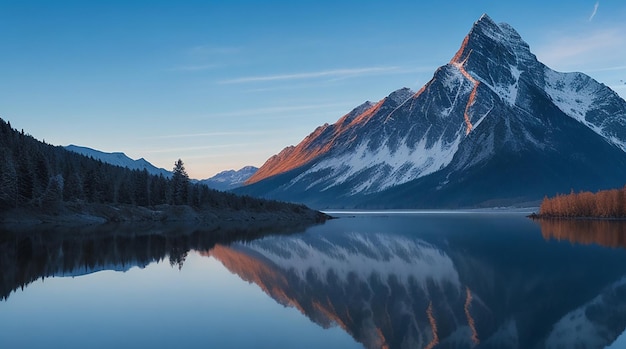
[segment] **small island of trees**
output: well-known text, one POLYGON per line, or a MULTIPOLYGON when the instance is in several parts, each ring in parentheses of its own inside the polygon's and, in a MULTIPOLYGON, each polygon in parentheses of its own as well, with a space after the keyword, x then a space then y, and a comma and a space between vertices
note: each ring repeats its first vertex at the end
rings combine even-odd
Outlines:
POLYGON ((590 218, 613 219, 626 219, 626 187, 620 189, 604 190, 594 193, 585 191, 577 193, 572 191, 570 194, 560 194, 551 198, 545 197, 540 205, 539 214, 530 216, 533 218, 590 218))

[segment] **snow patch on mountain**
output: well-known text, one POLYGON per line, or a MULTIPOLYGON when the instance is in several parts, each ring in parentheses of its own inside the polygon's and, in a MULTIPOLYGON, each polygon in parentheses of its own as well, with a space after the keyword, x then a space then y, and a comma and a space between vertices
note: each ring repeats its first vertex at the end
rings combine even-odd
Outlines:
POLYGON ((510 65, 510 72, 515 82, 512 84, 497 84, 493 86, 487 82, 479 78, 480 82, 486 85, 492 90, 505 102, 510 106, 515 105, 517 99, 518 91, 518 85, 519 79, 521 72, 516 66, 510 65))
POLYGON ((361 143, 354 151, 345 153, 339 156, 328 158, 319 162, 292 180, 290 186, 309 176, 318 178, 310 183, 307 190, 323 182, 327 185, 321 190, 327 190, 335 186, 345 183, 370 170, 375 169, 374 173, 369 175, 368 179, 352 189, 352 194, 374 192, 378 191, 416 179, 439 170, 448 165, 456 152, 463 136, 460 132, 451 143, 445 142, 440 138, 432 145, 427 145, 427 137, 423 137, 417 145, 408 146, 406 139, 402 141, 398 147, 393 149, 386 143, 382 146, 374 150, 369 149, 369 143, 361 143), (321 177, 316 175, 330 170, 331 175, 321 177))
POLYGON ((395 91, 390 94, 387 98, 391 99, 393 102, 400 106, 415 94, 415 92, 410 89, 405 87, 395 91))
POLYGON ((594 98, 592 92, 583 90, 581 85, 583 78, 582 74, 574 73, 560 73, 552 70, 546 67, 545 72, 545 90, 557 107, 569 116, 593 128, 594 125, 587 122, 585 118, 586 114, 591 108, 594 98))
POLYGON ((626 139, 617 137, 606 130, 603 125, 608 119, 601 123, 593 122, 587 116, 599 106, 602 106, 602 102, 598 100, 598 94, 605 87, 582 73, 559 73, 547 67, 545 69, 545 91, 550 97, 556 106, 560 109, 567 115, 582 123, 611 143, 626 151, 626 139))
MULTIPOLYGON (((536 56, 531 53, 529 45, 526 43, 515 29, 507 23, 495 23, 488 15, 483 14, 473 26, 472 30, 478 30, 492 41, 500 43, 506 47, 515 55, 518 62, 523 61, 527 62, 536 60, 536 56)), ((471 31, 469 35, 473 35, 471 31)))
POLYGON ((442 116, 449 116, 454 109, 457 103, 466 103, 466 101, 460 101, 459 98, 468 94, 474 89, 474 82, 469 79, 463 72, 462 67, 460 63, 452 63, 442 67, 442 69, 444 76, 442 83, 447 91, 456 91, 454 98, 451 102, 450 106, 442 110, 442 116), (468 80, 471 84, 464 83, 468 80))

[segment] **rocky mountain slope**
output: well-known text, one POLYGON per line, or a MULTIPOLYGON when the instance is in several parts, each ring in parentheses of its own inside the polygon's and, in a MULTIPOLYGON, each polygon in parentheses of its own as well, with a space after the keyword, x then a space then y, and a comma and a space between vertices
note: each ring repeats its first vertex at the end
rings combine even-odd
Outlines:
POLYGON ((395 91, 377 103, 365 102, 333 124, 320 126, 299 144, 285 149, 267 161, 239 192, 264 197, 303 202, 320 207, 448 207, 505 205, 538 200, 547 195, 574 190, 593 190, 624 185, 626 176, 626 102, 608 87, 581 73, 559 73, 539 62, 528 45, 512 27, 505 23, 497 24, 484 14, 474 25, 449 63, 436 70, 432 79, 416 93, 405 88, 395 91))

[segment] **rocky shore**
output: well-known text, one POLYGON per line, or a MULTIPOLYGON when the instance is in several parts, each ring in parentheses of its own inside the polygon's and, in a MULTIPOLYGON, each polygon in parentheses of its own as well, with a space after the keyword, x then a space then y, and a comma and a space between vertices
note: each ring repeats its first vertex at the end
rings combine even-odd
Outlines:
POLYGON ((13 230, 18 229, 28 229, 38 225, 50 225, 76 227, 118 224, 147 227, 172 226, 183 226, 190 228, 205 230, 234 229, 247 229, 251 227, 270 227, 308 225, 323 223, 331 217, 321 212, 310 209, 304 206, 290 205, 278 210, 236 210, 220 208, 198 209, 183 205, 160 205, 152 207, 142 207, 127 205, 116 205, 81 203, 67 203, 54 207, 19 208, 0 212, 0 226, 13 230))

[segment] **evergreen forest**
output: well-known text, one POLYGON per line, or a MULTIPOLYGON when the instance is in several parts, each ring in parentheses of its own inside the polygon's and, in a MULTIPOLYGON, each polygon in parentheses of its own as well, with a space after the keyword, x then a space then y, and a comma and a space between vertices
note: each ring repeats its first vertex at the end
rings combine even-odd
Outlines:
POLYGON ((146 170, 133 170, 104 163, 98 160, 69 151, 60 146, 54 146, 38 140, 23 131, 14 130, 9 123, 0 118, 0 210, 16 208, 37 208, 44 209, 61 205, 68 202, 110 204, 114 205, 121 204, 148 207, 165 204, 174 205, 187 205, 197 209, 270 210, 281 210, 288 209, 297 212, 303 210, 304 206, 260 199, 213 190, 204 185, 191 182, 185 170, 183 161, 179 159, 174 165, 172 178, 150 175, 146 170))

